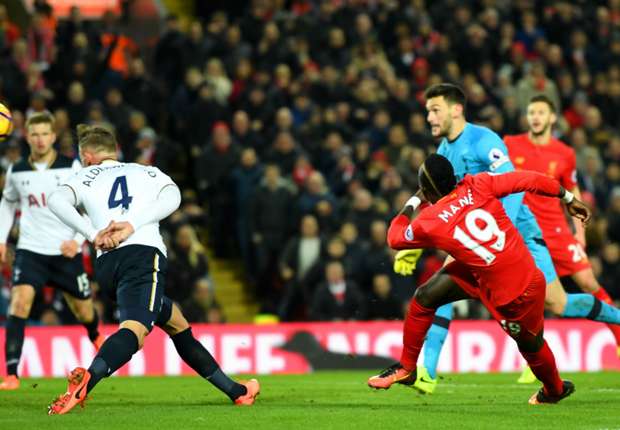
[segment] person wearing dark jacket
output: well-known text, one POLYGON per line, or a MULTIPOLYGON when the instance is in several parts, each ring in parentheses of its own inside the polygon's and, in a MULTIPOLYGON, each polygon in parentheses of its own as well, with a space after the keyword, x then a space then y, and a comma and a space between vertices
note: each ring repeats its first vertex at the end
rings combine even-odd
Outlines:
POLYGON ((344 269, 341 263, 337 261, 332 261, 326 266, 325 275, 326 281, 319 285, 313 296, 310 314, 312 320, 319 321, 335 321, 362 320, 366 318, 366 299, 355 283, 346 279, 344 275, 344 269))
POLYGON ((234 232, 234 223, 230 223, 234 216, 234 199, 230 189, 231 172, 237 165, 239 158, 239 152, 237 147, 232 141, 227 123, 218 122, 213 126, 212 141, 204 150, 202 154, 196 161, 194 173, 201 202, 208 206, 210 231, 216 256, 224 258, 231 256, 234 232))
POLYGON ((249 218, 252 199, 263 175, 263 170, 262 166, 259 162, 255 150, 251 147, 247 147, 242 150, 240 160, 240 165, 232 171, 232 181, 234 186, 235 200, 235 211, 237 215, 236 226, 238 243, 247 273, 255 273, 254 260, 250 252, 251 242, 250 222, 249 218))
POLYGON ((265 302, 268 297, 274 290, 277 274, 277 262, 279 254, 283 248, 290 233, 290 217, 293 207, 294 197, 284 184, 283 180, 280 175, 280 170, 277 165, 271 164, 265 167, 262 183, 256 191, 250 205, 249 224, 249 229, 253 246, 253 254, 255 259, 257 295, 261 301, 265 302))
POLYGON ((288 320, 298 312, 300 306, 308 301, 311 289, 314 285, 310 282, 315 266, 319 265, 323 251, 323 244, 320 234, 318 220, 312 215, 305 215, 300 221, 300 233, 288 241, 280 258, 280 276, 285 283, 284 290, 278 308, 278 314, 281 320, 288 320))
POLYGON ((168 282, 166 284, 166 295, 170 298, 178 303, 183 303, 189 298, 192 293, 193 285, 200 279, 207 277, 209 272, 209 267, 207 257, 204 248, 198 239, 193 227, 188 224, 183 224, 177 230, 174 242, 171 248, 168 263, 168 282))
POLYGON ((368 300, 368 313, 367 318, 370 320, 398 320, 403 318, 404 304, 399 301, 393 294, 390 278, 388 274, 376 274, 373 278, 372 292, 368 300))

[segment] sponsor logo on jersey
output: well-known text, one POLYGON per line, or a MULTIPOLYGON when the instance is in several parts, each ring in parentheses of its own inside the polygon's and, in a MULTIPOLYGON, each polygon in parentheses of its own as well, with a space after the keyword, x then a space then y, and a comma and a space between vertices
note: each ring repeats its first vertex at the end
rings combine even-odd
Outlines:
POLYGON ((488 154, 489 161, 491 162, 490 166, 490 170, 493 171, 497 170, 500 166, 506 163, 509 159, 507 155, 499 148, 492 148, 488 154))
POLYGON ((414 237, 413 230, 411 225, 409 225, 406 229, 404 233, 404 235, 405 239, 409 241, 413 241, 414 237))

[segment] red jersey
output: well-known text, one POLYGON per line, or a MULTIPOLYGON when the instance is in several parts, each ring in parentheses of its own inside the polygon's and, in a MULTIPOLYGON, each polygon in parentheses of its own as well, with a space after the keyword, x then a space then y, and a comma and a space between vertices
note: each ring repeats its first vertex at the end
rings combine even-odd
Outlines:
POLYGON ((406 215, 399 215, 392 220, 388 233, 388 244, 395 249, 405 249, 435 247, 445 251, 470 270, 478 282, 481 298, 495 306, 504 305, 519 297, 530 283, 537 270, 534 261, 521 236, 506 214, 499 199, 509 194, 525 191, 537 192, 549 196, 559 196, 560 187, 558 182, 534 172, 512 172, 499 175, 484 173, 466 176, 451 193, 434 204, 423 209, 411 223, 406 215))
MULTIPOLYGON (((531 142, 527 134, 504 137, 510 158, 514 165, 516 170, 529 170, 541 173, 557 180, 565 188, 570 191, 576 186, 576 159, 574 150, 559 140, 552 137, 548 145, 536 145, 531 142)), ((572 235, 560 199, 526 193, 523 201, 530 209, 534 215, 545 237, 551 237, 558 235, 572 235)))

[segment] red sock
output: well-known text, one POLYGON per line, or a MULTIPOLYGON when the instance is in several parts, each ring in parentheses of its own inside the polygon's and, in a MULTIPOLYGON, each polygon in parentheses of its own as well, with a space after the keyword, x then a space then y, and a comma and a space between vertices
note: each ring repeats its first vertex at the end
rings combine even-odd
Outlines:
POLYGON ((603 302, 608 304, 613 305, 613 302, 611 298, 603 287, 601 287, 594 293, 592 293, 592 295, 603 302))
POLYGON ((417 361, 425 338, 434 318, 435 313, 435 309, 425 307, 419 304, 415 298, 410 301, 409 308, 404 323, 403 344, 403 348, 400 361, 401 365, 408 371, 412 371, 416 369, 417 361))
MULTIPOLYGON (((591 295, 603 302, 612 306, 615 306, 611 298, 603 287, 600 287, 596 292, 591 295)), ((620 346, 620 326, 615 324, 606 324, 612 333, 616 341, 616 344, 620 346)))
POLYGON ((543 382, 545 390, 549 395, 558 396, 563 393, 563 383, 559 375, 554 356, 545 340, 542 348, 537 352, 533 353, 529 352, 521 352, 533 372, 539 380, 543 382))

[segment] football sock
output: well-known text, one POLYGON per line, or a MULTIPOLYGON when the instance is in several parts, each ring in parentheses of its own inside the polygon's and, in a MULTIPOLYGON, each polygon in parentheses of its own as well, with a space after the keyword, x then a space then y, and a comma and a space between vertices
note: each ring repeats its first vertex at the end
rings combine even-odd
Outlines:
MULTIPOLYGON (((611 298, 603 287, 601 287, 592 295, 602 302, 611 306, 614 306, 611 298)), ((620 345, 620 326, 612 324, 608 324, 608 327, 611 331, 614 336, 617 345, 620 345)))
POLYGON ((425 307, 419 304, 414 297, 410 302, 408 311, 404 321, 403 346, 400 362, 403 367, 409 371, 415 370, 418 358, 426 335, 432 323, 435 313, 435 309, 425 307))
POLYGON ((559 396, 563 391, 563 383, 559 375, 554 356, 546 341, 544 341, 543 346, 536 352, 529 352, 521 351, 521 353, 526 360, 532 371, 543 384, 548 394, 554 396, 559 396))
POLYGON ((431 378, 435 379, 437 377, 436 373, 438 362, 443 345, 447 337, 449 327, 452 317, 452 303, 449 303, 438 308, 435 313, 435 317, 426 338, 424 345, 424 365, 428 372, 431 378))
POLYGON ((91 375, 87 388, 87 392, 90 392, 101 379, 112 374, 126 363, 130 361, 131 357, 139 350, 138 338, 132 331, 126 328, 122 328, 106 339, 98 353, 91 364, 88 370, 91 375))
POLYGON ((620 310, 601 301, 589 294, 567 294, 567 303, 562 317, 573 318, 585 318, 596 321, 614 324, 620 324, 620 310))
POLYGON ((26 319, 18 317, 13 315, 9 315, 6 326, 5 352, 6 366, 8 375, 17 375, 17 370, 22 351, 26 319))
POLYGON ((171 338, 180 357, 195 371, 227 395, 233 400, 247 393, 246 387, 234 381, 222 372, 219 366, 213 357, 205 347, 194 337, 190 328, 171 336, 171 338))
POLYGON ((86 328, 88 335, 89 338, 91 342, 95 341, 99 335, 99 328, 98 330, 99 323, 99 319, 97 311, 93 308, 93 319, 89 322, 82 322, 82 325, 86 328))

